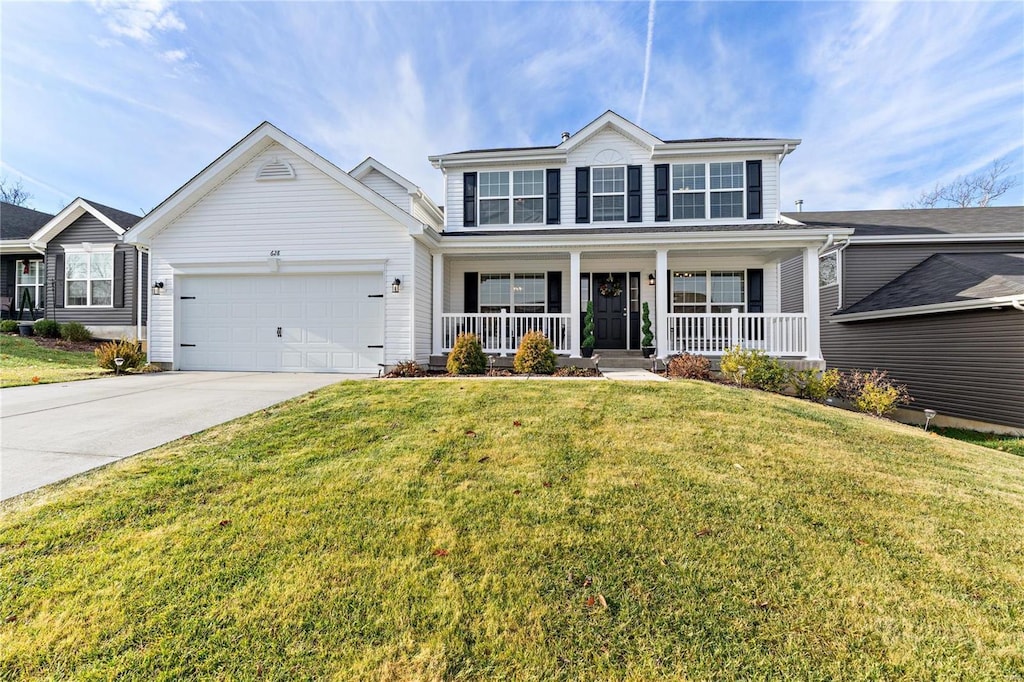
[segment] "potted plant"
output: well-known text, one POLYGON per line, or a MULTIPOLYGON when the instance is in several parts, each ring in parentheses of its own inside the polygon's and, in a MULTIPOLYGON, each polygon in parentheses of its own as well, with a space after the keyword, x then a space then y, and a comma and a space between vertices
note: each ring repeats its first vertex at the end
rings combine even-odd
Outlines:
POLYGON ((642 305, 642 335, 641 346, 644 358, 650 358, 654 353, 655 349, 653 345, 654 339, 651 329, 651 323, 649 311, 649 304, 645 301, 642 305))
POLYGON ((594 309, 592 301, 588 301, 583 330, 583 340, 581 346, 581 357, 588 358, 592 357, 594 348, 596 341, 594 335, 595 326, 594 323, 594 309))

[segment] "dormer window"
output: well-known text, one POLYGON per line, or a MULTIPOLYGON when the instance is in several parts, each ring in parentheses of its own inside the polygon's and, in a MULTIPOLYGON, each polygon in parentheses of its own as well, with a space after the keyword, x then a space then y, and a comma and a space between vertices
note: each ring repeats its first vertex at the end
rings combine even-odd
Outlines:
POLYGON ((625 221, 625 201, 626 187, 624 166, 615 166, 613 167, 596 167, 592 169, 592 214, 594 222, 625 221))
POLYGON ((512 224, 539 224, 544 222, 544 199, 545 179, 543 170, 525 170, 521 171, 496 171, 480 172, 478 177, 479 199, 479 225, 503 225, 512 224))

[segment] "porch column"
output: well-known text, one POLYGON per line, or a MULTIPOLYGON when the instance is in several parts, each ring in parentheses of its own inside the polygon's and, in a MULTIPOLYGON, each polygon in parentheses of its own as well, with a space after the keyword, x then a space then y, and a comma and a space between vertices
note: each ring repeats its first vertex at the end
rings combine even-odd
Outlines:
POLYGON ((570 357, 575 358, 581 357, 581 287, 580 283, 581 255, 580 251, 571 251, 570 256, 570 303, 569 307, 571 316, 569 327, 570 341, 570 357))
POLYGON ((432 266, 433 270, 432 287, 432 354, 439 356, 442 352, 442 319, 444 296, 444 254, 435 252, 432 256, 432 266))
POLYGON ((820 342, 820 306, 819 283, 819 266, 818 249, 814 246, 805 247, 803 269, 803 308, 806 319, 806 360, 822 361, 820 342))
POLYGON ((656 254, 655 279, 656 285, 656 293, 655 310, 656 356, 663 360, 669 355, 668 316, 669 311, 667 305, 669 289, 668 272, 668 249, 657 249, 656 254))

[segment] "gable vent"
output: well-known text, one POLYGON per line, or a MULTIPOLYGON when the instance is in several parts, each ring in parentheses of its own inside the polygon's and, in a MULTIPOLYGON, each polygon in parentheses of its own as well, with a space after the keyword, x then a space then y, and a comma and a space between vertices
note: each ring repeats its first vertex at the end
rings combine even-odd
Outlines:
POLYGON ((293 167, 288 163, 276 158, 263 164, 259 169, 256 176, 256 180, 276 180, 291 179, 295 178, 295 173, 293 167))

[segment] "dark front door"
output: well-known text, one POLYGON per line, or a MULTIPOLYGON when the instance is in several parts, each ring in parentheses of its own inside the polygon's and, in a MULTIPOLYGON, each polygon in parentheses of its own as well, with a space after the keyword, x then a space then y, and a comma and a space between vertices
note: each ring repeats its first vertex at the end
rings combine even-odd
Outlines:
POLYGON ((625 273, 595 273, 593 277, 593 290, 595 333, 595 347, 599 349, 626 349, 627 301, 628 292, 625 273))

